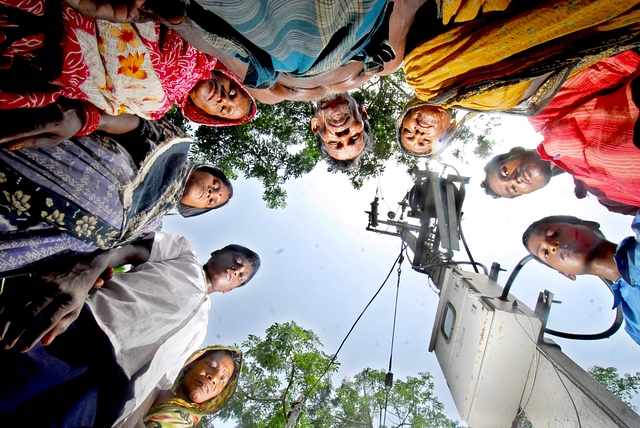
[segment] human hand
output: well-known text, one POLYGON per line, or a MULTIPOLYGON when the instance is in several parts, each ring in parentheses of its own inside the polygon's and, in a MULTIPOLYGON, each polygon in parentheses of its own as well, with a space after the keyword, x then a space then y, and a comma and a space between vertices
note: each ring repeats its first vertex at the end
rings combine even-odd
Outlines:
POLYGON ((44 345, 50 344, 56 336, 64 332, 73 321, 78 317, 83 306, 89 290, 99 283, 99 277, 105 272, 106 266, 102 265, 97 257, 87 262, 79 262, 69 272, 54 272, 42 277, 35 277, 20 286, 15 285, 0 295, 0 346, 9 349, 17 346, 21 352, 26 352, 41 340, 44 345))
POLYGON ((143 22, 151 20, 163 20, 172 24, 179 24, 184 20, 185 16, 184 6, 177 0, 109 0, 105 1, 97 0, 63 0, 66 4, 86 16, 96 19, 101 19, 113 22, 143 22))
POLYGON ((74 136, 83 126, 83 115, 80 103, 63 100, 50 105, 38 108, 7 110, 0 110, 0 144, 6 144, 9 150, 54 146, 74 136))

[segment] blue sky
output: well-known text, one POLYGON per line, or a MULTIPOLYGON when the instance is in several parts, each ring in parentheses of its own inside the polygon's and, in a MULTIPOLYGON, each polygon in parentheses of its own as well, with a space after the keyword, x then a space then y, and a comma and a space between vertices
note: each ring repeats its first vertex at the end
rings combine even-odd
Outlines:
MULTIPOLYGON (((256 180, 240 179, 234 183, 234 199, 222 209, 188 220, 173 215, 165 219, 164 231, 186 235, 204 262, 213 250, 230 243, 242 244, 258 251, 262 260, 262 269, 249 285, 224 295, 214 294, 206 343, 239 344, 250 334, 263 335, 265 329, 276 322, 294 321, 303 327, 314 331, 323 343, 325 353, 334 353, 353 322, 387 275, 400 249, 400 239, 366 231, 368 210, 377 190, 380 198, 380 212, 394 211, 413 181, 403 169, 390 163, 379 180, 370 180, 359 190, 353 189, 344 175, 328 173, 322 162, 312 173, 287 183, 288 205, 284 210, 268 210, 261 199, 262 187, 256 180)), ((542 191, 513 200, 494 200, 485 195, 479 184, 483 177, 483 161, 474 160, 467 166, 445 156, 464 175, 472 177, 463 208, 463 229, 474 258, 488 266, 495 260, 508 270, 500 278, 499 283, 504 284, 512 268, 526 253, 521 243, 522 232, 532 222, 547 215, 568 214, 600 222, 605 236, 616 243, 630 234, 631 217, 607 212, 594 198, 579 200, 574 197, 571 176, 558 176, 542 191)), ((393 370, 396 379, 428 370, 435 378, 437 395, 444 404, 449 418, 460 419, 434 355, 427 351, 438 298, 428 285, 426 276, 412 271, 406 260, 402 268, 393 370)), ((598 279, 582 278, 573 283, 540 264, 532 262, 525 266, 511 292, 533 308, 539 292, 549 288, 562 303, 553 307, 548 327, 558 330, 589 333, 607 329, 614 317, 611 294, 598 279)), ((395 271, 388 283, 357 326, 337 358, 342 365, 333 382, 355 374, 367 367, 386 369, 388 365, 397 275, 395 271)), ((558 339, 565 353, 585 368, 595 365, 615 366, 623 373, 640 371, 637 345, 622 330, 609 339, 593 342, 580 342, 558 339)), ((541 139, 524 118, 503 116, 502 127, 494 132, 494 137, 505 142, 494 151, 500 153, 517 144, 533 149, 541 139)), ((466 260, 465 253, 456 253, 455 260, 466 260)))

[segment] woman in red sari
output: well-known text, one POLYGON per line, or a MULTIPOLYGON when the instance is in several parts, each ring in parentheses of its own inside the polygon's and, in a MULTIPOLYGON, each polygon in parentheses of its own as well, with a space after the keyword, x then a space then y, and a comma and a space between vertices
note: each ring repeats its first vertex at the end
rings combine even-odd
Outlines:
POLYGON ((156 22, 137 24, 119 24, 88 18, 63 4, 41 0, 1 0, 0 6, 0 81, 0 109, 40 107, 53 103, 62 97, 88 101, 106 113, 113 115, 129 113, 151 120, 159 119, 175 104, 179 105, 187 119, 197 123, 212 126, 226 126, 246 123, 256 114, 256 104, 237 77, 213 57, 198 51, 187 43, 178 34, 156 22))

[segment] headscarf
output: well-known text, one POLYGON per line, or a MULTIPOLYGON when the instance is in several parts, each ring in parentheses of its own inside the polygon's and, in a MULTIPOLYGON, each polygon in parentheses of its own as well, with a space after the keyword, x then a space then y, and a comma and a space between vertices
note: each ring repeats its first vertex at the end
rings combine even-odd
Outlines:
POLYGON ((229 190, 229 199, 224 203, 218 206, 211 208, 198 208, 185 205, 178 201, 177 207, 180 214, 184 217, 193 217, 204 213, 214 209, 217 209, 227 204, 233 195, 233 188, 231 183, 222 170, 213 166, 205 164, 193 162, 188 162, 186 168, 186 175, 183 182, 181 195, 183 193, 189 178, 193 172, 199 169, 209 173, 215 177, 219 178, 223 184, 227 186, 229 190))
POLYGON ((452 108, 452 123, 443 136, 439 139, 440 145, 439 149, 424 153, 418 154, 410 151, 403 145, 401 140, 403 124, 404 119, 411 110, 417 108, 427 105, 436 106, 439 105, 428 101, 424 101, 415 97, 405 105, 403 110, 396 122, 396 129, 397 141, 400 147, 401 151, 407 155, 417 157, 436 157, 449 147, 452 142, 458 137, 466 121, 474 117, 479 113, 473 112, 467 112, 465 116, 460 120, 456 120, 457 110, 452 108))
POLYGON ((195 105, 191 100, 188 93, 178 102, 184 116, 192 122, 209 126, 232 126, 244 124, 253 119, 257 111, 257 106, 256 101, 243 85, 239 77, 225 66, 218 60, 214 66, 213 70, 221 72, 234 81, 238 85, 238 89, 244 92, 250 102, 249 111, 247 115, 242 118, 234 120, 228 120, 211 116, 195 105))
MULTIPOLYGON (((117 245, 122 245, 132 241, 151 229, 157 221, 173 208, 177 208, 183 216, 190 217, 201 214, 212 209, 208 208, 201 209, 189 207, 181 210, 180 201, 189 177, 194 170, 205 167, 220 172, 217 168, 189 161, 187 158, 191 142, 189 138, 174 138, 167 141, 158 141, 159 144, 151 144, 151 149, 142 162, 134 180, 122 190, 122 200, 125 211, 124 227, 117 245)), ((175 127, 162 121, 158 122, 165 126, 175 127)), ((176 129, 176 136, 181 135, 181 131, 176 129)), ((231 192, 232 187, 228 185, 231 192)))
POLYGON ((189 357, 182 369, 173 385, 172 390, 176 391, 179 387, 184 377, 188 370, 189 365, 210 352, 221 351, 227 351, 233 354, 235 357, 240 359, 240 366, 235 370, 233 375, 221 393, 215 397, 208 401, 200 404, 192 403, 180 398, 174 398, 164 402, 152 408, 147 414, 144 419, 145 426, 150 427, 157 427, 186 428, 191 427, 198 423, 203 416, 213 414, 226 404, 235 391, 242 367, 242 351, 233 348, 217 345, 213 345, 197 351, 189 357))

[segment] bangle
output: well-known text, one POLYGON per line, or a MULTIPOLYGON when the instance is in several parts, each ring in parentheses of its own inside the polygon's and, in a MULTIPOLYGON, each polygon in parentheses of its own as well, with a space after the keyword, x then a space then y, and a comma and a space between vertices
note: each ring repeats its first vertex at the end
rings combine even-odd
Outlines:
POLYGON ((81 102, 82 109, 82 113, 83 123, 81 129, 74 135, 75 137, 88 135, 96 131, 100 124, 100 110, 96 106, 89 102, 81 102))

